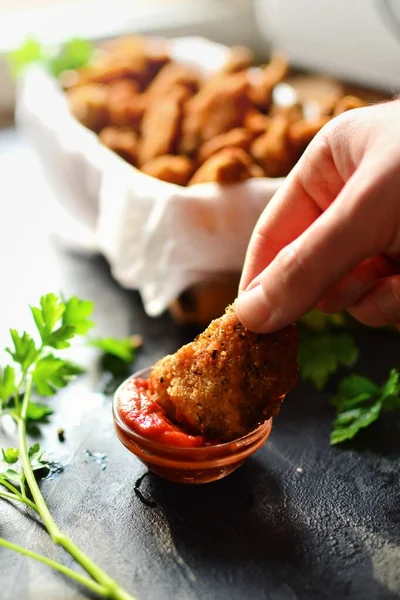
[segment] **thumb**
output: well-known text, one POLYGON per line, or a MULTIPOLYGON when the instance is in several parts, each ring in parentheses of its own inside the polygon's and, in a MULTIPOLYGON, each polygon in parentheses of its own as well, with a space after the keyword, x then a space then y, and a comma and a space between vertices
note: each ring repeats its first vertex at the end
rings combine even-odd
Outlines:
POLYGON ((385 232, 389 230, 385 221, 391 218, 389 208, 376 214, 377 200, 382 191, 374 182, 368 183, 370 179, 364 169, 360 168, 347 183, 333 203, 296 239, 282 249, 268 266, 238 298, 236 304, 236 311, 239 319, 246 328, 259 333, 264 333, 278 329, 298 319, 309 310, 314 307, 326 291, 349 271, 363 260, 378 253, 384 249, 387 242, 385 232))

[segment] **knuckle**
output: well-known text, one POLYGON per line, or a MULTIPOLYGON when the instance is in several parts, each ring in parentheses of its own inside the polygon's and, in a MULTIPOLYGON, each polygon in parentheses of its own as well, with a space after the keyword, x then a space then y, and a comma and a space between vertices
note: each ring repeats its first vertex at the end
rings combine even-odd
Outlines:
POLYGON ((277 258, 279 262, 282 273, 286 274, 286 278, 292 278, 295 276, 300 276, 304 274, 307 270, 304 258, 299 248, 293 243, 291 243, 284 247, 279 253, 277 258))

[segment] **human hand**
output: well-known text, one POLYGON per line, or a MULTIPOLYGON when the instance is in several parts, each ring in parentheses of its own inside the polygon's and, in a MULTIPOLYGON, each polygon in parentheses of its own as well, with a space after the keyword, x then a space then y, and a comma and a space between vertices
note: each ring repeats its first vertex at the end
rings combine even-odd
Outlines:
POLYGON ((390 102, 347 112, 328 123, 314 139, 283 185, 261 215, 251 238, 244 266, 236 308, 239 320, 250 330, 262 333, 278 329, 299 318, 314 306, 326 312, 337 312, 347 309, 350 314, 364 324, 377 327, 395 323, 400 329, 400 99, 390 102))

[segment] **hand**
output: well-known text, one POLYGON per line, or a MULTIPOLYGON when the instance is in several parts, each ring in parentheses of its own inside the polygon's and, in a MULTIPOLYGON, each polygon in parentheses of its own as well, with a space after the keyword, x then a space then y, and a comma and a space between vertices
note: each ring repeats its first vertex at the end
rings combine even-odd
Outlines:
POLYGON ((400 99, 390 102, 350 111, 329 122, 314 139, 298 163, 262 214, 251 238, 244 266, 237 303, 237 314, 243 325, 254 331, 262 333, 278 329, 296 320, 315 306, 328 313, 346 310, 362 323, 377 327, 395 323, 400 329, 400 99))

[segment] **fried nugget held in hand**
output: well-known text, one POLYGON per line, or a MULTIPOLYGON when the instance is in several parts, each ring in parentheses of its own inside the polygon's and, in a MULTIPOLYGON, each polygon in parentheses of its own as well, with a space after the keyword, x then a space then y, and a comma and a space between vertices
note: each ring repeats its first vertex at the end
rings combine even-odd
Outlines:
POLYGON ((183 186, 187 185, 194 171, 194 162, 185 156, 164 155, 164 156, 157 157, 146 163, 141 168, 142 172, 161 180, 183 186))
POLYGON ((210 440, 228 441, 245 435, 265 420, 277 415, 285 395, 296 386, 298 374, 297 357, 297 333, 295 324, 279 331, 265 335, 255 334, 245 329, 239 321, 233 307, 229 307, 224 316, 211 322, 208 328, 191 343, 184 346, 174 354, 165 357, 152 368, 149 381, 149 388, 170 419, 180 424, 189 432, 206 436, 210 440))
POLYGON ((207 160, 203 163, 190 180, 189 185, 193 185, 203 183, 215 182, 226 185, 235 183, 246 180, 253 177, 260 177, 264 176, 263 170, 253 162, 250 156, 242 148, 226 148, 214 154, 207 160))

